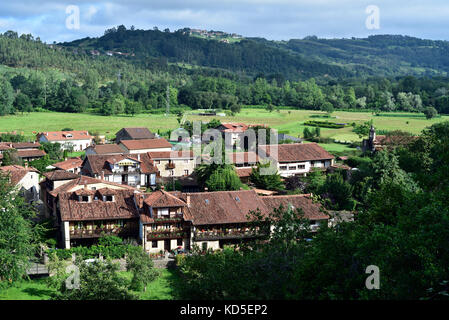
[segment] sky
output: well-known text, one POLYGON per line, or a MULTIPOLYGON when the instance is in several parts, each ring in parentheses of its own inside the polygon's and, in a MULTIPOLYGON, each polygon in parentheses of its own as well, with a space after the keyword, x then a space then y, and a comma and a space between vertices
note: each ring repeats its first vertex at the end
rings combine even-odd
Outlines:
POLYGON ((123 25, 129 28, 132 24, 137 29, 152 29, 155 25, 161 30, 168 28, 172 31, 186 27, 221 31, 240 34, 247 37, 261 37, 271 40, 285 40, 313 35, 323 38, 339 38, 364 37, 375 34, 398 34, 437 40, 449 40, 449 1, 445 0, 367 0, 205 0, 58 0, 2 0, 0 4, 0 32, 13 30, 19 33, 30 33, 48 43, 69 41, 81 38, 102 36, 105 30, 114 26, 123 25))

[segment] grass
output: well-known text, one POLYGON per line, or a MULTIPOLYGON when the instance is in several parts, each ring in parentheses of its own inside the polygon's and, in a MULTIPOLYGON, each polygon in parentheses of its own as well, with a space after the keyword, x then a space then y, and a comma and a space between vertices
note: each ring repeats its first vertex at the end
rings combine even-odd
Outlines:
MULTIPOLYGON (((55 291, 47 286, 44 278, 36 279, 24 280, 15 284, 11 287, 4 289, 0 289, 0 300, 48 300, 55 291)), ((159 277, 148 285, 146 292, 136 292, 141 300, 171 300, 176 299, 177 286, 176 285, 180 281, 179 276, 175 270, 167 269, 158 269, 161 273, 159 277)), ((127 280, 131 280, 132 274, 129 272, 124 271, 119 273, 127 280)))
MULTIPOLYGON (((56 131, 68 126, 76 130, 88 130, 93 133, 97 132, 104 135, 108 138, 112 138, 118 130, 124 127, 146 127, 154 132, 164 132, 178 128, 177 116, 173 114, 168 116, 161 114, 142 114, 134 116, 105 116, 90 114, 76 114, 49 112, 37 112, 29 114, 6 116, 0 117, 0 132, 18 131, 29 137, 33 137, 36 132, 45 131, 56 131)), ((325 116, 327 114, 321 111, 299 110, 289 110, 285 108, 270 112, 262 108, 250 107, 244 107, 242 111, 234 116, 219 117, 215 116, 210 117, 194 115, 194 110, 186 116, 187 120, 209 121, 215 118, 223 122, 241 122, 251 124, 264 124, 294 136, 302 135, 305 127, 303 122, 325 116)), ((340 123, 360 124, 372 120, 377 130, 393 131, 398 129, 418 134, 426 127, 435 123, 449 120, 449 116, 443 116, 429 120, 415 113, 390 113, 377 116, 369 112, 357 112, 335 111, 329 121, 340 123)), ((352 132, 352 126, 346 128, 338 129, 321 128, 321 137, 330 138, 340 141, 361 141, 357 134, 352 132)), ((333 144, 322 146, 331 151, 335 149, 340 150, 346 146, 339 147, 333 144)))
MULTIPOLYGON (((146 292, 136 292, 141 300, 172 300, 176 299, 177 294, 176 283, 181 281, 178 274, 176 270, 168 269, 157 269, 161 272, 159 277, 154 281, 149 284, 146 292)), ((129 272, 119 272, 126 280, 131 280, 132 274, 129 272)))
POLYGON ((48 300, 54 291, 54 289, 48 287, 45 281, 45 278, 39 278, 41 279, 25 280, 21 281, 6 289, 0 289, 0 300, 48 300))

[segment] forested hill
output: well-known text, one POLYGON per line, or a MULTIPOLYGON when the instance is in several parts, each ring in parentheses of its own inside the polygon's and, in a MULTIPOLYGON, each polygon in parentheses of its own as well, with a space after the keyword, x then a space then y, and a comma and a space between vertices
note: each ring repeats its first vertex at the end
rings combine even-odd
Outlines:
POLYGON ((414 75, 419 76, 446 75, 449 71, 449 42, 443 41, 424 40, 405 36, 381 35, 360 39, 319 39, 315 37, 285 41, 271 41, 261 38, 247 38, 237 42, 227 43, 221 41, 204 39, 190 36, 181 30, 174 32, 154 30, 128 30, 123 26, 109 30, 100 38, 87 38, 60 45, 83 51, 98 50, 101 55, 107 52, 121 53, 128 58, 143 62, 150 57, 165 59, 169 62, 226 69, 251 75, 262 74, 281 74, 286 78, 293 80, 324 77, 339 78, 357 77, 414 75))
POLYGON ((300 54, 314 57, 325 63, 335 63, 343 65, 353 73, 361 75, 368 69, 371 75, 386 76, 419 75, 446 75, 449 71, 449 41, 441 41, 425 40, 406 36, 394 35, 377 35, 366 38, 336 39, 319 39, 315 37, 307 37, 301 40, 295 39, 285 42, 277 43, 269 41, 259 41, 279 48, 288 49, 300 54))
POLYGON ((74 48, 77 52, 97 50, 102 54, 110 52, 143 62, 150 57, 161 58, 173 63, 184 63, 188 65, 192 65, 225 69, 253 76, 257 74, 282 74, 285 78, 297 80, 315 77, 345 78, 352 75, 342 67, 328 63, 323 63, 286 49, 278 48, 251 40, 244 39, 234 43, 226 43, 214 40, 208 40, 184 34, 181 30, 176 32, 163 32, 155 30, 127 30, 119 27, 99 38, 87 38, 67 43, 61 43, 62 46, 74 48))

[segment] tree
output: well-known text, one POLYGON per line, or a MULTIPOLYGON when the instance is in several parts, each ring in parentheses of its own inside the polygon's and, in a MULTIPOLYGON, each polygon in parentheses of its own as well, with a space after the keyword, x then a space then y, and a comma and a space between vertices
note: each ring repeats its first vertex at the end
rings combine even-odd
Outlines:
POLYGON ((424 111, 424 113, 427 119, 431 119, 435 117, 435 115, 436 117, 438 113, 437 110, 433 107, 427 107, 424 111))
POLYGON ((13 89, 10 83, 6 78, 0 77, 0 116, 5 116, 3 115, 11 114, 13 111, 14 94, 13 89))
POLYGON ((136 249, 130 251, 126 258, 126 265, 127 271, 132 272, 133 276, 131 282, 130 288, 133 290, 140 291, 144 289, 145 293, 147 289, 147 284, 156 279, 159 273, 153 268, 153 262, 147 253, 140 247, 136 247, 136 249))
POLYGON ((250 177, 250 181, 258 188, 267 190, 280 191, 286 189, 279 174, 276 172, 272 174, 268 174, 262 175, 260 169, 263 168, 270 168, 270 163, 265 164, 258 164, 257 168, 253 168, 250 177))
POLYGON ((127 281, 118 275, 119 265, 109 260, 96 260, 92 262, 85 262, 81 260, 77 260, 75 264, 79 269, 79 289, 66 287, 65 280, 61 287, 60 291, 53 296, 53 299, 58 300, 133 300, 137 299, 137 296, 130 292, 127 287, 127 281))
POLYGON ((232 166, 224 164, 220 166, 210 174, 205 183, 205 184, 209 191, 226 191, 239 190, 243 185, 240 180, 240 179, 232 166))
POLYGON ((32 104, 30 99, 27 95, 20 92, 17 95, 14 102, 14 106, 16 110, 21 112, 22 114, 26 112, 28 112, 28 113, 32 111, 32 104))
POLYGON ((36 251, 37 246, 35 240, 37 236, 36 229, 33 225, 30 220, 35 214, 29 206, 25 203, 24 198, 20 196, 18 190, 9 183, 9 177, 0 172, 0 267, 0 284, 10 284, 26 276, 26 271, 36 251))

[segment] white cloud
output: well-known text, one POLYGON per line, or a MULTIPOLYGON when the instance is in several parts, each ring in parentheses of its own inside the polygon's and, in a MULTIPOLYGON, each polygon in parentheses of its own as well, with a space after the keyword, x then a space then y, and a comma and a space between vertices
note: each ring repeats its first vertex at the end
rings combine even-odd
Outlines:
POLYGON ((313 34, 322 37, 360 37, 372 34, 373 30, 367 30, 365 26, 366 13, 365 8, 369 5, 380 6, 381 29, 374 31, 378 33, 404 34, 435 39, 449 39, 447 32, 449 25, 449 5, 446 0, 430 0, 425 2, 416 0, 243 0, 224 0, 220 1, 202 0, 129 0, 125 2, 117 0, 41 0, 37 6, 34 0, 22 0, 22 1, 2 3, 0 11, 0 31, 12 29, 22 32, 30 32, 46 41, 65 41, 87 36, 101 36, 105 29, 122 24, 129 26, 134 25, 140 29, 150 29, 154 26, 173 30, 185 27, 190 27, 219 30, 238 33, 248 36, 256 36, 279 40, 283 39, 298 38, 313 34), (75 3, 80 6, 81 16, 81 30, 69 30, 65 28, 65 6, 75 3))

